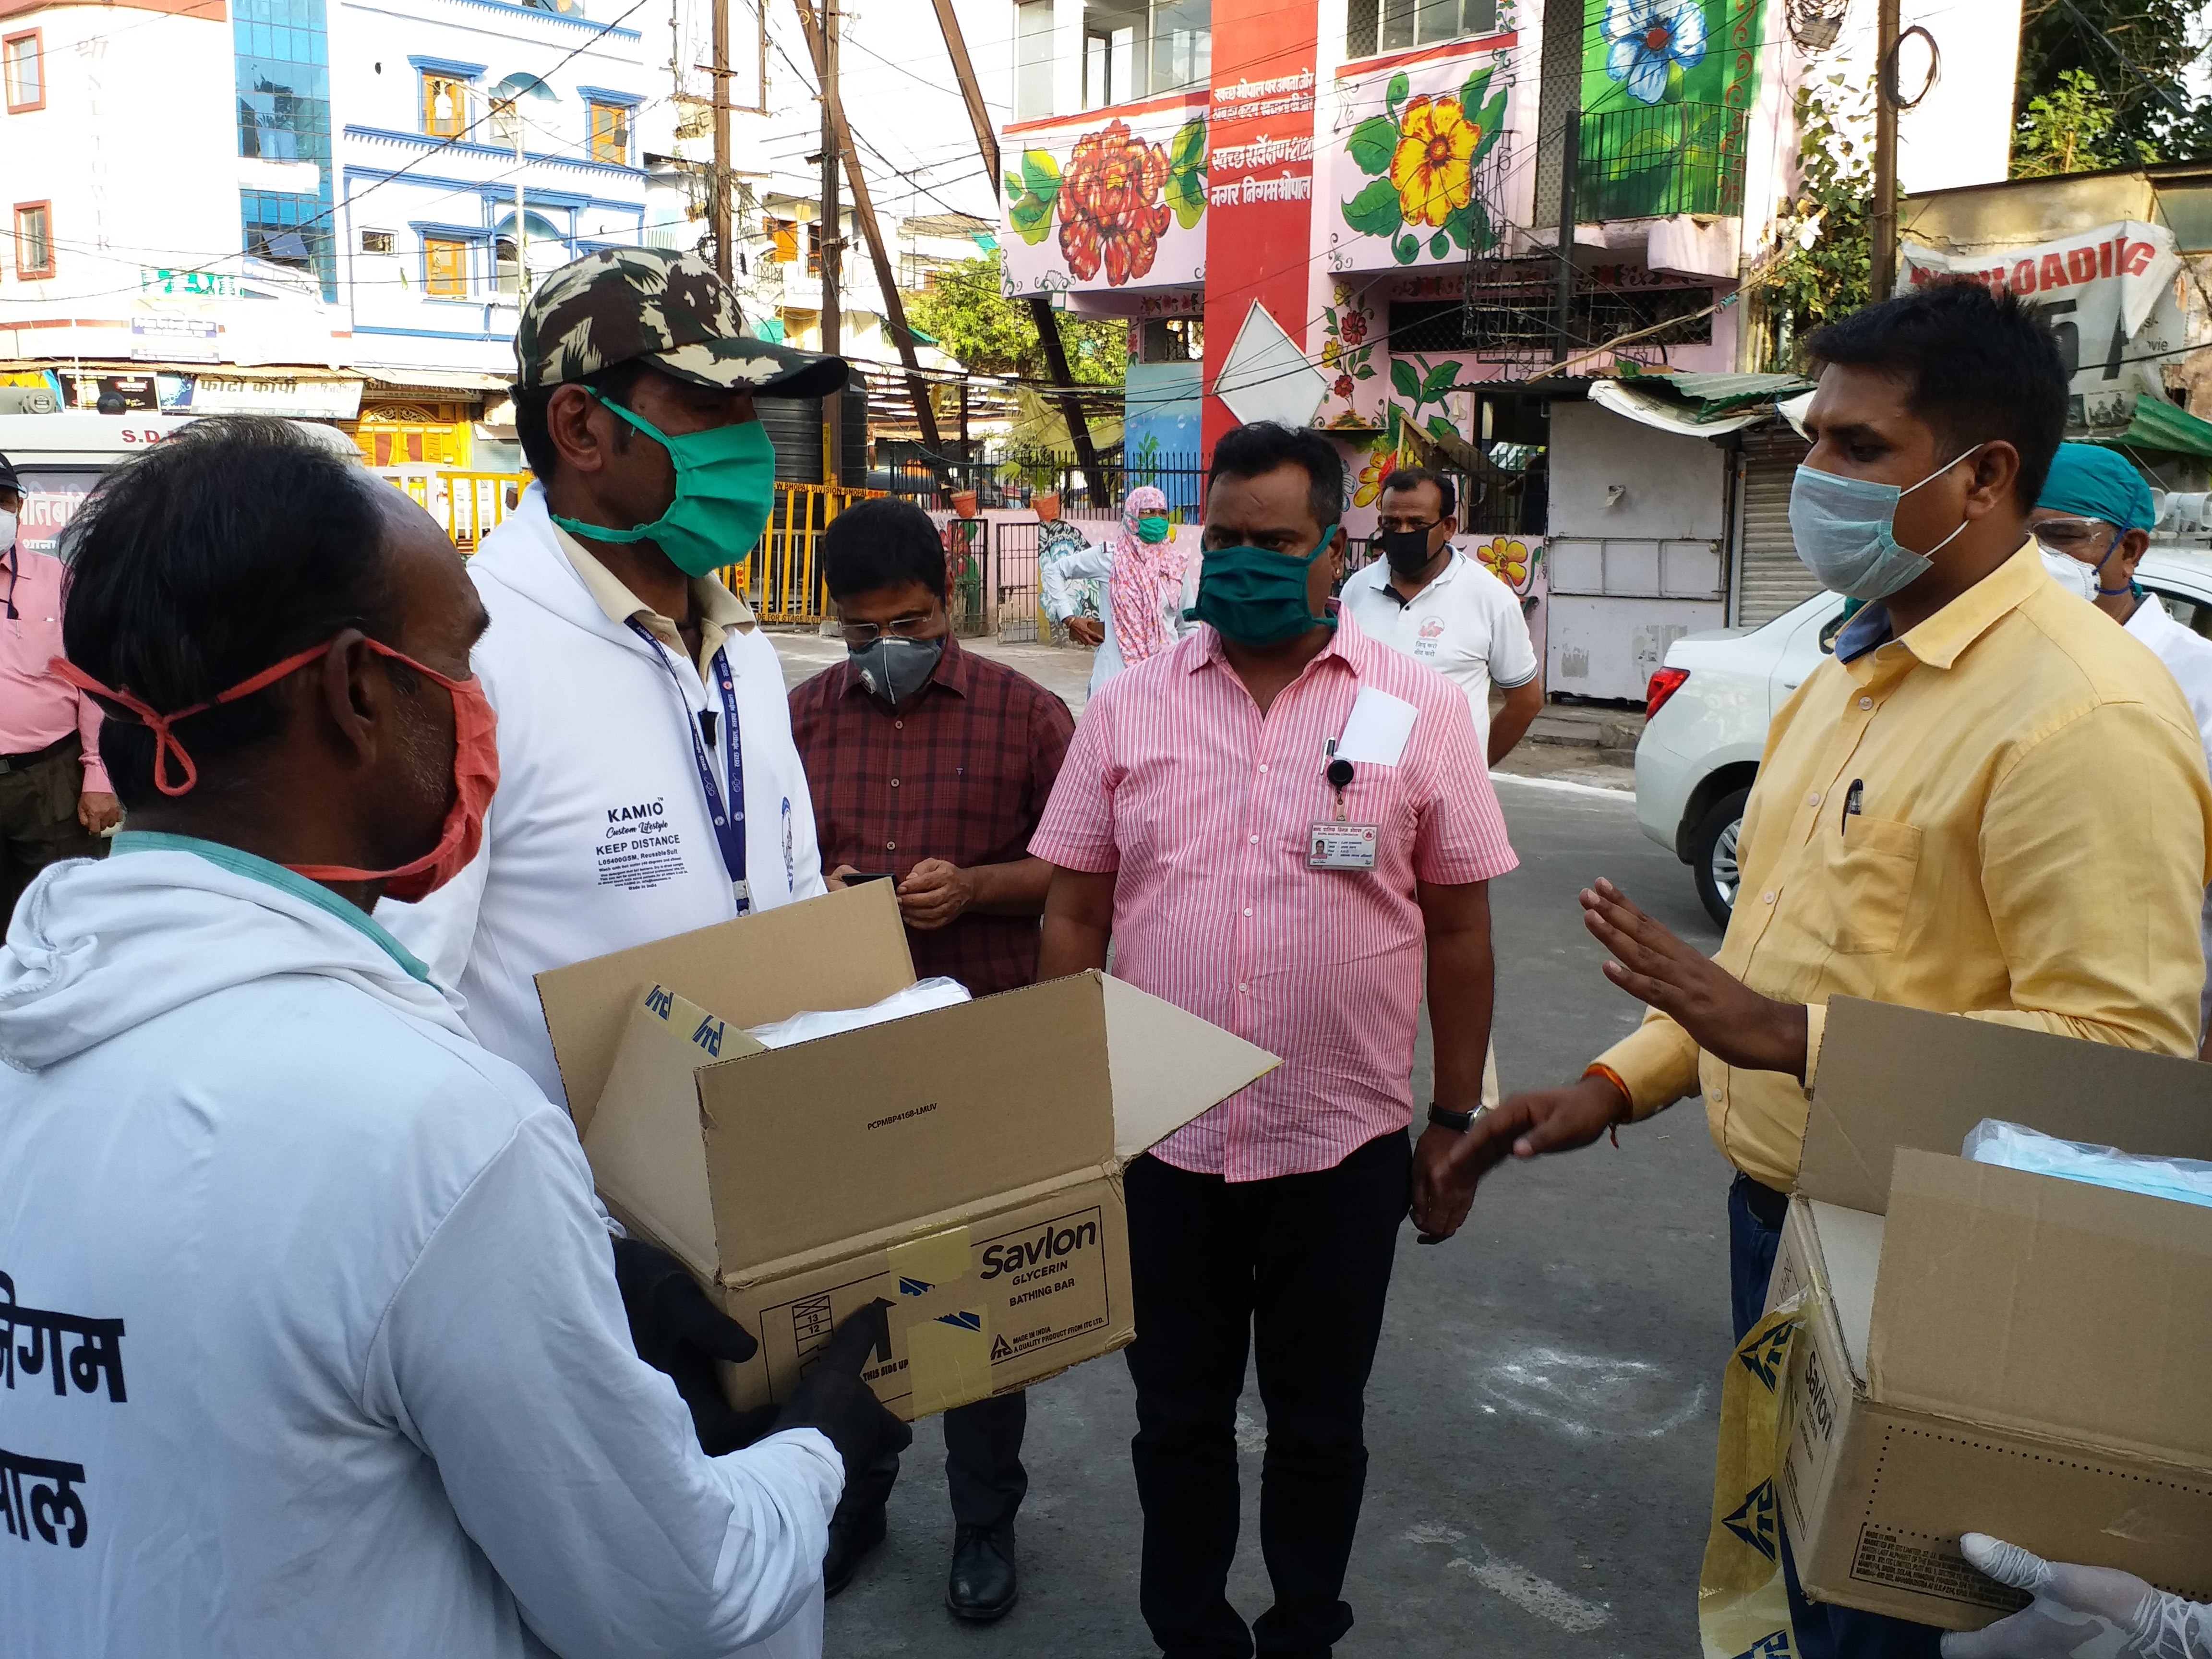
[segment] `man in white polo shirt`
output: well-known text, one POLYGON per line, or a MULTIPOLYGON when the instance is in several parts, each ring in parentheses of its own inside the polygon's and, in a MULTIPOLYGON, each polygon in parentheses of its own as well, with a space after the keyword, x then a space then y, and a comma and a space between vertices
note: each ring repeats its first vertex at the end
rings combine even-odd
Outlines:
POLYGON ((1345 582, 1341 601, 1366 635, 1437 670, 1459 685, 1468 697, 1487 760, 1493 768, 1516 745, 1543 705, 1543 693, 1537 663, 1516 595, 1492 574, 1454 548, 1455 494, 1451 481, 1425 468, 1402 468, 1386 478, 1378 507, 1377 543, 1385 554, 1345 582), (1507 693, 1494 725, 1488 707, 1492 685, 1507 693))

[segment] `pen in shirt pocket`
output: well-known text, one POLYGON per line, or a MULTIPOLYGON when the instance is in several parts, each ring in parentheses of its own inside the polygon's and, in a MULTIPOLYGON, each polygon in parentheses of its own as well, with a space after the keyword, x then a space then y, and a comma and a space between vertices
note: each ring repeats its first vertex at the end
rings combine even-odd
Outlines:
POLYGON ((1838 827, 1839 836, 1848 829, 1845 822, 1850 817, 1863 815, 1863 780, 1855 779, 1849 787, 1840 817, 1838 827))

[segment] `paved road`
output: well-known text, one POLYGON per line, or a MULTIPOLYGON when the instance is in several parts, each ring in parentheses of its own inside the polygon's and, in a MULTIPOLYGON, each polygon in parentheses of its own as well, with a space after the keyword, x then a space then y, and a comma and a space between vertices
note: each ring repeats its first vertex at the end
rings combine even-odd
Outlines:
MULTIPOLYGON (((1719 1375, 1728 1344, 1723 1165, 1693 1106, 1574 1156, 1502 1171, 1484 1187, 1468 1229, 1445 1247, 1421 1249, 1407 1230, 1368 1405, 1370 1479, 1346 1594, 1358 1620, 1340 1655, 1585 1659, 1695 1654, 1695 1581, 1707 1522, 1719 1375)), ((1125 1365, 1110 1355, 1033 1389, 1027 1453, 1032 1484, 1018 1530, 1024 1599, 1002 1624, 973 1631, 951 1621, 941 1605, 951 1533, 936 1422, 920 1424, 890 1509, 890 1538, 828 1613, 829 1651, 842 1656, 1146 1656, 1154 1651, 1135 1606, 1140 1522, 1127 1461, 1134 1411, 1125 1365)), ((1507 1090, 1572 1078, 1600 1046, 1635 1023, 1637 1006, 1603 981, 1572 902, 1578 887, 1607 872, 1705 949, 1717 945, 1680 865, 1635 831, 1628 797, 1508 779, 1499 787, 1522 867, 1493 889, 1501 981, 1498 1050, 1507 1090)), ((1231 1595, 1249 1620, 1269 1605, 1257 1544, 1257 1491, 1265 1414, 1249 1386, 1239 1418, 1246 1523, 1231 1595)), ((1418 1100, 1429 1087, 1425 1042, 1414 1081, 1418 1100)), ((1315 1308, 1313 1340, 1328 1340, 1328 1309, 1315 1308)))

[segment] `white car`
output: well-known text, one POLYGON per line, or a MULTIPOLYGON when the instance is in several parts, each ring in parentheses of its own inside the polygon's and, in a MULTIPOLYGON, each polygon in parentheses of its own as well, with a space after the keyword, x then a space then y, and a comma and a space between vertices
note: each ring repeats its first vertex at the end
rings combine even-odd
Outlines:
MULTIPOLYGON (((1742 813, 1773 713, 1829 652, 1842 623, 1843 597, 1823 592, 1758 628, 1722 629, 1686 635, 1674 641, 1648 685, 1647 722, 1636 750, 1636 811, 1642 831, 1689 865, 1700 899, 1717 923, 1725 927, 1735 900, 1738 877, 1736 849, 1742 813)), ((2153 547, 2139 564, 2136 577, 2185 626, 2212 638, 2212 554, 2153 547)))

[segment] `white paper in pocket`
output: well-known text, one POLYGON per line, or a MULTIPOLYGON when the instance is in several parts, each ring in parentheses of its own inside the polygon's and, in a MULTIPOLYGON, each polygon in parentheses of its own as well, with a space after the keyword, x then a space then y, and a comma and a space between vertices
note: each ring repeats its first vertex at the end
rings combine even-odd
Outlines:
POLYGON ((1352 763, 1395 766, 1398 764, 1419 712, 1414 704, 1372 688, 1363 688, 1358 694, 1335 751, 1335 757, 1352 763))

